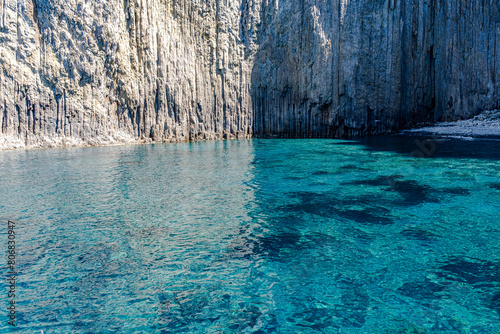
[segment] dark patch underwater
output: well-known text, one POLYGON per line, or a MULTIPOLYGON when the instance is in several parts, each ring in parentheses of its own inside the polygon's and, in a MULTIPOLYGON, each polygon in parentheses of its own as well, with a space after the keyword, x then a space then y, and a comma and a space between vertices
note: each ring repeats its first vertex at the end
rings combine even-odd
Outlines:
POLYGON ((444 290, 444 286, 440 284, 434 283, 427 279, 423 281, 418 282, 409 282, 402 285, 397 291, 401 294, 415 299, 424 301, 429 300, 439 299, 442 297, 438 294, 444 290))
POLYGON ((415 227, 411 228, 408 228, 400 232, 402 235, 410 239, 414 239, 422 241, 429 241, 433 240, 437 238, 437 235, 426 230, 421 228, 415 227))
POLYGON ((500 287, 500 262, 493 262, 485 260, 463 257, 452 257, 443 265, 439 268, 438 275, 450 281, 457 281, 466 283, 476 287, 500 287))

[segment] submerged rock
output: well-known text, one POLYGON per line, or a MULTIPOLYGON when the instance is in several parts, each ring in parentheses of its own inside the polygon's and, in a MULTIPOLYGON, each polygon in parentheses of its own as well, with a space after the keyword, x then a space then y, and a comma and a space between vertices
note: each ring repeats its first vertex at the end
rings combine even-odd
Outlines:
POLYGON ((471 285, 475 287, 490 287, 498 288, 500 285, 500 262, 493 262, 485 260, 463 257, 452 257, 439 268, 438 275, 447 279, 446 280, 463 282, 471 285))
POLYGON ((431 300, 440 298, 440 293, 444 290, 444 286, 425 279, 423 282, 412 282, 404 283, 397 291, 403 295, 419 300, 431 300))

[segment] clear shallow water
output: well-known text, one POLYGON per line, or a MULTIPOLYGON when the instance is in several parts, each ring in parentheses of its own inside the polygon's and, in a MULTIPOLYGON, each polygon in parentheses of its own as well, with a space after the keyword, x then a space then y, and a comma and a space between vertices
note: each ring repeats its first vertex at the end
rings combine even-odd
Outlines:
MULTIPOLYGON (((500 144, 496 141, 438 140, 430 158, 416 158, 409 155, 418 148, 411 137, 377 137, 355 141, 333 140, 258 140, 71 149, 58 149, 0 152, 0 220, 16 220, 18 263, 17 332, 35 333, 188 333, 500 333, 500 144)), ((0 326, 0 333, 14 332, 3 317, 0 326)), ((7 228, 1 228, 2 248, 6 248, 7 228)), ((7 305, 7 292, 0 294, 1 305, 7 305)), ((5 255, 0 261, 5 276, 5 255)))

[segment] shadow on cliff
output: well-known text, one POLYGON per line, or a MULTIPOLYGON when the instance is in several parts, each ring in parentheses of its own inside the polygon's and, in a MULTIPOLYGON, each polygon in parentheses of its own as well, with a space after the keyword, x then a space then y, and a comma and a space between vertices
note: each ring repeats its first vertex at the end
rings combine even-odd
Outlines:
POLYGON ((386 69, 386 57, 400 57, 389 53, 386 40, 373 31, 379 24, 378 19, 387 12, 383 1, 376 4, 370 2, 357 4, 346 2, 341 4, 333 2, 315 3, 285 1, 276 6, 275 0, 262 7, 260 28, 256 37, 257 46, 251 76, 251 93, 253 104, 253 130, 256 137, 263 138, 333 138, 396 132, 400 128, 407 127, 406 120, 396 112, 400 108, 399 95, 390 93, 397 90, 393 87, 399 77, 399 72, 386 69), (388 80, 378 79, 384 76, 390 76, 388 80))
MULTIPOLYGON (((494 28, 498 10, 484 3, 476 6, 469 5, 467 13, 463 13, 455 4, 444 5, 439 2, 371 1, 313 2, 285 0, 271 0, 261 6, 260 21, 251 32, 256 46, 251 78, 251 93, 253 104, 253 131, 256 137, 285 138, 351 137, 362 135, 395 133, 400 130, 414 127, 418 124, 469 118, 498 104, 498 81, 493 74, 496 66, 490 61, 494 38, 483 32, 494 28), (468 20, 480 22, 478 15, 485 18, 482 26, 478 23, 464 30, 461 25, 468 20), (450 51, 445 33, 461 42, 450 51), (467 60, 471 51, 477 57, 472 65, 467 60), (480 74, 477 80, 461 80, 461 76, 474 78, 480 74)), ((246 22, 245 28, 254 27, 246 22)))
POLYGON ((272 0, 261 8, 258 30, 254 37, 257 48, 254 55, 250 92, 253 104, 253 135, 260 138, 303 138, 336 137, 337 133, 331 124, 339 120, 329 120, 336 111, 332 98, 333 72, 327 69, 333 66, 334 57, 329 49, 325 46, 331 44, 333 27, 336 23, 324 18, 331 10, 332 5, 328 3, 311 5, 303 1, 296 2, 287 0, 278 4, 272 0), (321 42, 322 38, 328 40, 324 46, 321 42))

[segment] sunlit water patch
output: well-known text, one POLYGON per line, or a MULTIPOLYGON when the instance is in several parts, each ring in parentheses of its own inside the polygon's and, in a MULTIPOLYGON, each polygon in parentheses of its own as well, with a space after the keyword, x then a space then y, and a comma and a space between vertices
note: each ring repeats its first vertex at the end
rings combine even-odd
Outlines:
MULTIPOLYGON (((61 333, 383 333, 500 333, 500 149, 496 141, 468 142, 457 140, 435 141, 432 152, 416 155, 415 138, 379 137, 360 140, 258 140, 71 149, 55 149, 0 152, 0 219, 16 221, 18 292, 16 298, 18 327, 9 327, 5 318, 1 323, 0 332, 61 333)), ((2 248, 7 248, 7 228, 1 229, 2 248)), ((8 299, 5 291, 0 297, 5 310, 8 299)), ((0 262, 7 277, 5 255, 0 262)))

